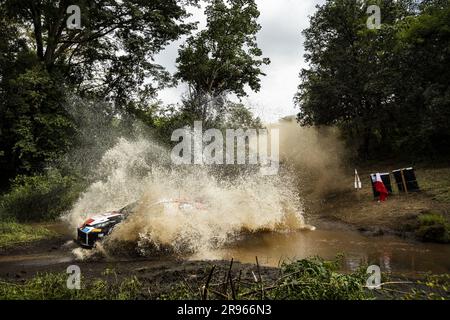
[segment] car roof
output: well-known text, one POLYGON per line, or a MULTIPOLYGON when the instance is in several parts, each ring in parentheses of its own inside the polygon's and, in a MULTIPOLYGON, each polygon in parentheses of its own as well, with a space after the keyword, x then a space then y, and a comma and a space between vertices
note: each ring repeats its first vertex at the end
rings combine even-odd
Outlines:
POLYGON ((88 218, 89 224, 96 224, 106 222, 115 217, 122 216, 122 214, 118 212, 107 212, 109 213, 105 213, 92 216, 89 220, 88 218))

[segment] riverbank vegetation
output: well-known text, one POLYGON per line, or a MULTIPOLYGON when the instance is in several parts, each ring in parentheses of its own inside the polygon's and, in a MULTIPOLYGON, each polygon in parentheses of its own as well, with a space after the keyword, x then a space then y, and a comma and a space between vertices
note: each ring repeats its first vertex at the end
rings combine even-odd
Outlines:
POLYGON ((418 226, 415 231, 417 237, 424 241, 433 241, 443 243, 450 243, 450 225, 446 218, 442 215, 434 213, 429 213, 418 216, 418 226))
POLYGON ((450 284, 450 275, 446 274, 440 275, 424 275, 419 279, 410 279, 403 277, 395 276, 385 273, 381 274, 381 285, 374 289, 368 287, 367 279, 371 276, 366 271, 367 266, 361 266, 353 272, 342 272, 342 256, 338 256, 335 260, 328 261, 318 257, 283 262, 278 269, 278 274, 268 279, 262 277, 260 268, 257 262, 251 278, 244 279, 241 272, 237 273, 231 273, 232 261, 229 269, 222 270, 214 283, 214 265, 204 283, 195 290, 196 285, 185 281, 173 287, 170 293, 162 296, 163 299, 198 299, 259 300, 390 300, 412 300, 416 299, 427 300, 446 300, 450 299, 448 288, 450 284), (226 280, 229 285, 224 285, 226 280))
POLYGON ((159 273, 146 275, 140 271, 123 273, 107 267, 100 276, 81 277, 81 290, 72 290, 67 288, 67 274, 57 273, 38 274, 27 280, 12 282, 0 281, 0 300, 29 299, 47 300, 52 299, 71 299, 82 300, 109 299, 113 300, 150 299, 175 300, 179 299, 202 300, 220 299, 225 300, 326 300, 397 299, 431 299, 436 300, 449 299, 448 287, 450 283, 450 275, 427 275, 419 279, 396 278, 392 279, 386 274, 382 274, 382 284, 378 289, 370 290, 366 283, 368 275, 363 267, 353 272, 340 272, 341 260, 327 261, 316 257, 282 263, 280 268, 269 268, 258 265, 240 265, 238 270, 232 263, 212 263, 207 269, 204 262, 200 262, 195 270, 195 265, 188 270, 171 272, 167 270, 164 284, 155 285, 155 281, 160 283, 159 273))

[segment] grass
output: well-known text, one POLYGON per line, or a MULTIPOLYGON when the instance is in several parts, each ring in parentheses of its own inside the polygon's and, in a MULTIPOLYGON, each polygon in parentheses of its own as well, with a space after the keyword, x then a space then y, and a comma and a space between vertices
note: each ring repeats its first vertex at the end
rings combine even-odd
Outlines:
POLYGON ((417 173, 418 177, 419 185, 422 189, 433 197, 433 199, 443 203, 450 203, 450 168, 428 168, 426 169, 420 169, 417 173))
POLYGON ((443 243, 450 243, 450 225, 447 220, 443 215, 434 213, 429 213, 421 215, 417 218, 418 223, 417 227, 415 231, 416 236, 423 241, 429 241, 443 243))
POLYGON ((14 221, 0 221, 0 248, 7 248, 12 246, 31 242, 39 240, 51 238, 56 236, 56 233, 49 230, 44 227, 18 223, 14 221))
POLYGON ((81 287, 79 290, 67 288, 67 274, 57 273, 45 273, 43 274, 38 274, 33 278, 27 281, 23 284, 19 284, 7 282, 0 282, 0 300, 133 300, 139 297, 141 289, 141 284, 135 277, 131 277, 120 280, 116 278, 109 281, 104 279, 94 279, 88 281, 81 277, 81 287))

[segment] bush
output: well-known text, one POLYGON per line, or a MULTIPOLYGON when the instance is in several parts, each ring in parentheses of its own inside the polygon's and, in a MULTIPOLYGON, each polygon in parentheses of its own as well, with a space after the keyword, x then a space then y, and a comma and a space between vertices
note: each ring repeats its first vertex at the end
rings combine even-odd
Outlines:
POLYGON ((20 221, 32 221, 52 219, 56 218, 62 213, 70 208, 73 203, 77 198, 81 190, 80 184, 76 178, 72 176, 62 176, 60 172, 56 170, 49 170, 46 173, 32 176, 17 176, 12 183, 11 190, 0 198, 0 217, 4 219, 7 218, 14 218, 20 221))
POLYGON ((432 214, 425 214, 418 217, 418 227, 415 233, 417 237, 424 241, 428 241, 444 243, 450 243, 450 225, 444 216, 437 214, 430 213, 432 214))
POLYGON ((334 261, 326 261, 318 257, 314 258, 304 259, 294 262, 281 264, 282 276, 278 282, 278 286, 270 294, 268 298, 278 300, 343 300, 368 299, 373 298, 365 287, 367 275, 363 268, 353 273, 345 274, 338 271, 341 261, 339 258, 334 261))

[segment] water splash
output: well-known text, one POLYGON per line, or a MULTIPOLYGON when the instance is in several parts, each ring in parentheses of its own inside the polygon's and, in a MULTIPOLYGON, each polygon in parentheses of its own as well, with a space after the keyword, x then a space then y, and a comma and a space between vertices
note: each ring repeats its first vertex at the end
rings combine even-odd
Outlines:
POLYGON ((97 169, 102 178, 92 184, 82 195, 68 214, 62 218, 75 230, 86 218, 95 214, 118 209, 134 201, 139 201, 138 207, 125 221, 118 225, 102 246, 102 251, 119 242, 133 243, 140 253, 144 254, 161 250, 170 250, 176 252, 197 252, 219 247, 235 239, 242 232, 278 231, 285 232, 307 227, 304 222, 302 204, 298 195, 294 191, 293 182, 287 172, 274 176, 261 176, 258 171, 246 171, 228 178, 215 174, 214 168, 196 165, 180 167, 170 165, 169 151, 153 142, 143 138, 132 140, 121 138, 116 145, 105 153, 97 169), (169 211, 163 206, 154 204, 163 199, 177 199, 181 198, 204 203, 207 210, 199 210, 187 214, 181 211, 169 211))

